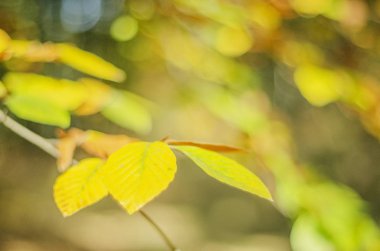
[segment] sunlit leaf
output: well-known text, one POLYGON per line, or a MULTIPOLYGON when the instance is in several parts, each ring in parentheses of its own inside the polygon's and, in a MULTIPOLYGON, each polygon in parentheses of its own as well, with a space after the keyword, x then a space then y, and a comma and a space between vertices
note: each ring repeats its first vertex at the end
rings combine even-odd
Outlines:
POLYGON ((78 81, 83 84, 85 88, 87 95, 84 101, 75 111, 75 115, 90 115, 99 112, 103 107, 109 100, 111 96, 111 88, 105 84, 101 83, 101 82, 94 79, 84 78, 78 81))
POLYGON ((62 79, 60 80, 36 74, 11 72, 6 74, 3 80, 8 90, 13 94, 27 96, 37 99, 46 100, 46 101, 66 110, 71 110, 75 109, 83 103, 87 94, 84 88, 81 84, 68 80, 62 79))
POLYGON ((209 175, 214 178, 222 182, 234 187, 270 200, 272 200, 271 195, 264 183, 254 174, 246 168, 235 161, 212 151, 193 146, 175 146, 175 148, 182 152, 191 159, 204 171, 209 175))
POLYGON ((129 137, 125 135, 113 135, 107 134, 92 130, 90 130, 85 132, 85 137, 80 145, 80 147, 90 154, 100 157, 107 157, 124 146, 128 144, 139 140, 129 137))
POLYGON ((118 125, 125 128, 130 129, 138 133, 143 134, 148 133, 151 129, 152 124, 151 120, 151 116, 145 106, 140 101, 136 96, 130 93, 122 91, 115 91, 109 103, 105 105, 101 113, 108 119, 118 125))
POLYGON ((60 107, 53 104, 48 101, 32 97, 26 96, 16 95, 12 95, 7 98, 5 102, 10 111, 12 111, 14 114, 23 119, 39 123, 58 126, 64 128, 68 127, 70 124, 70 113, 60 107))
POLYGON ((112 154, 108 160, 104 168, 105 182, 111 195, 126 209, 129 214, 134 213, 168 187, 169 183, 173 180, 176 170, 176 159, 174 154, 166 144, 162 142, 155 142, 151 143, 143 142, 138 142, 129 144, 112 154))
POLYGON ((178 141, 170 140, 166 142, 168 143, 167 144, 175 146, 193 146, 209 150, 219 152, 238 152, 243 151, 245 150, 235 147, 226 145, 222 145, 203 143, 187 141, 178 141))
POLYGON ((76 165, 72 167, 66 172, 58 177, 54 186, 54 199, 59 209, 64 216, 69 216, 84 208, 93 204, 100 200, 108 194, 107 189, 103 182, 102 177, 99 171, 104 164, 103 160, 95 158, 90 158, 81 161, 76 165))
POLYGON ((97 56, 93 54, 80 49, 72 45, 68 44, 56 44, 59 55, 59 60, 64 63, 80 71, 90 75, 104 79, 113 81, 120 82, 124 80, 126 76, 123 70, 116 67, 110 63, 97 56))

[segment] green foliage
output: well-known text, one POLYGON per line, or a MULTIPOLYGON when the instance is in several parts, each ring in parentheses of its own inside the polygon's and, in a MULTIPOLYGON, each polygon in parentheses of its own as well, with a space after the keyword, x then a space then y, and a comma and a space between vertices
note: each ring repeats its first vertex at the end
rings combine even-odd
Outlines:
POLYGON ((28 120, 44 124, 58 126, 62 128, 67 128, 70 124, 70 113, 52 102, 35 97, 19 95, 12 95, 6 99, 5 103, 9 110, 19 117, 28 120))
POLYGON ((123 127, 128 128, 140 134, 144 134, 148 133, 151 129, 151 117, 149 113, 142 103, 133 95, 128 92, 124 91, 116 91, 111 94, 109 103, 104 106, 102 110, 102 114, 111 121, 118 125, 123 127))

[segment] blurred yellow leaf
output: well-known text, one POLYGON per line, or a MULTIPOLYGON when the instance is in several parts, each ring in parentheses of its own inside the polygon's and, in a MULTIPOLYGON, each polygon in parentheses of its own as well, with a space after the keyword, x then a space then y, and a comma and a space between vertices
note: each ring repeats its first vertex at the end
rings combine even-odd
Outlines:
POLYGON ((72 137, 65 137, 60 139, 59 139, 57 144, 57 148, 59 152, 59 155, 57 159, 57 167, 59 172, 63 172, 64 171, 72 164, 74 152, 77 146, 77 144, 74 138, 72 137))
POLYGON ((151 116, 145 106, 137 96, 128 92, 124 91, 114 91, 112 95, 111 100, 108 104, 105 105, 101 113, 108 119, 118 125, 125 128, 130 129, 138 133, 143 134, 148 133, 151 129, 152 125, 151 116))
POLYGON ((132 214, 138 210, 168 187, 169 183, 173 180, 176 170, 176 159, 174 154, 166 144, 162 142, 155 142, 151 143, 143 142, 138 142, 129 144, 112 154, 104 167, 105 182, 111 195, 126 209, 129 214, 132 214))
POLYGON ((217 35, 216 42, 215 46, 218 51, 224 55, 234 57, 242 55, 248 51, 251 47, 253 43, 253 39, 251 35, 243 28, 233 28, 227 26, 220 28, 217 35))
POLYGON ((16 40, 12 40, 7 51, 10 57, 22 58, 24 60, 31 62, 51 62, 57 60, 58 56, 56 46, 52 43, 41 43, 37 41, 16 40))
POLYGON ((0 80, 0 98, 2 98, 6 96, 7 92, 7 90, 2 82, 0 80))
POLYGON ((66 172, 58 177, 54 186, 54 198, 57 205, 62 214, 66 217, 71 215, 82 209, 95 203, 100 200, 108 194, 107 189, 103 182, 99 171, 104 164, 103 160, 95 158, 89 158, 81 161, 76 165, 72 167, 66 172))
POLYGON ((111 96, 111 88, 105 84, 98 81, 94 79, 84 78, 78 81, 83 84, 85 88, 87 95, 83 103, 75 110, 75 114, 80 116, 89 115, 99 112, 103 107, 109 100, 111 96))
POLYGON ((0 53, 2 53, 7 49, 9 45, 11 40, 9 36, 4 30, 0 29, 0 53))
POLYGON ((6 106, 17 116, 23 119, 39 123, 58 126, 62 128, 67 128, 70 124, 70 113, 55 104, 45 100, 34 97, 18 95, 10 95, 5 101, 6 106))
POLYGON ((294 74, 294 78, 298 88, 303 96, 312 104, 316 106, 323 106, 338 100, 353 88, 352 81, 348 76, 338 70, 332 70, 320 67, 313 65, 305 65, 297 68, 294 74))
POLYGON ((61 79, 61 80, 56 79, 36 74, 11 72, 6 74, 3 80, 10 93, 19 95, 28 96, 37 99, 45 100, 65 110, 73 110, 83 103, 86 97, 86 93, 84 88, 81 84, 68 80, 61 79))
POLYGON ((124 71, 116 67, 110 63, 104 60, 100 57, 69 44, 56 44, 59 56, 59 60, 63 63, 68 65, 80 71, 93 76, 100 78, 117 82, 120 82, 124 80, 126 76, 124 71))
POLYGON ((80 147, 90 154, 100 157, 104 158, 109 156, 113 153, 118 150, 122 147, 128 144, 133 142, 138 141, 138 139, 132 138, 125 135, 112 135, 103 133, 96 131, 91 130, 84 132, 86 133, 85 137, 83 141, 80 145, 80 147))
POLYGON ((182 152, 191 159, 204 171, 209 175, 214 178, 224 183, 234 187, 269 200, 273 200, 272 199, 271 195, 264 183, 254 174, 246 168, 235 161, 219 154, 215 152, 193 146, 175 146, 175 148, 182 152))

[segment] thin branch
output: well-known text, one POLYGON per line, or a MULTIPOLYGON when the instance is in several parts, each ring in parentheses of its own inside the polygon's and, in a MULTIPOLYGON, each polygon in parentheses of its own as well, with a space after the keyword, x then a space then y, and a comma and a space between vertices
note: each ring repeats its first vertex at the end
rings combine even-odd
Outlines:
MULTIPOLYGON (((55 146, 46 139, 37 134, 20 124, 16 121, 9 117, 7 115, 4 111, 0 110, 0 123, 1 123, 16 134, 43 150, 47 153, 53 157, 57 159, 59 156, 59 152, 55 146)), ((158 224, 153 221, 153 219, 148 216, 144 211, 140 210, 139 212, 144 218, 146 220, 150 223, 163 239, 170 249, 172 251, 181 251, 177 248, 175 246, 169 238, 158 225, 158 224)), ((75 159, 74 162, 78 162, 75 159)))
POLYGON ((164 240, 167 245, 170 249, 172 251, 180 251, 180 249, 176 248, 176 247, 173 243, 159 226, 150 216, 146 214, 147 213, 139 209, 139 212, 142 216, 143 217, 152 225, 164 240))
POLYGON ((59 154, 59 153, 55 146, 45 139, 44 138, 25 127, 6 115, 1 109, 0 111, 0 120, 4 126, 31 143, 37 146, 41 149, 55 158, 58 158, 59 154))

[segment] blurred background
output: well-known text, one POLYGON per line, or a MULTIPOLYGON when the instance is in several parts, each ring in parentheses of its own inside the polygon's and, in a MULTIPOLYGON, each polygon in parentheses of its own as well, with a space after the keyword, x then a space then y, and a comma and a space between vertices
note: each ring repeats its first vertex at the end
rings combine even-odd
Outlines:
MULTIPOLYGON (((60 42, 69 42, 98 55, 126 71, 127 80, 117 86, 142 96, 153 103, 151 110, 153 125, 151 132, 143 135, 124 129, 105 120, 102 116, 73 117, 72 127, 91 129, 113 134, 120 133, 149 140, 157 140, 168 135, 174 139, 228 144, 245 148, 250 153, 230 155, 261 176, 274 195, 275 203, 271 203, 219 183, 208 177, 191 162, 179 155, 176 179, 164 193, 145 207, 145 211, 154 218, 181 250, 224 251, 314 251, 379 251, 380 187, 379 151, 380 123, 380 1, 344 0, 186 0, 1 0, 0 5, 0 27, 14 39, 60 42)), ((54 159, 2 126, 0 132, 0 251, 31 251, 54 250, 88 251, 167 250, 166 246, 149 224, 138 214, 130 216, 114 204, 109 198, 64 220, 54 204, 52 189, 57 173, 54 159)), ((59 63, 45 64, 12 59, 0 67, 1 74, 11 71, 33 72, 59 78, 76 79, 84 75, 59 63)), ((54 128, 20 120, 22 124, 47 138, 55 137, 54 128)))

